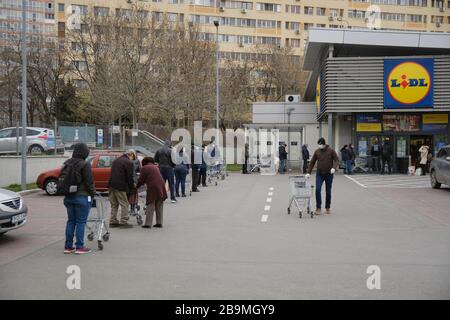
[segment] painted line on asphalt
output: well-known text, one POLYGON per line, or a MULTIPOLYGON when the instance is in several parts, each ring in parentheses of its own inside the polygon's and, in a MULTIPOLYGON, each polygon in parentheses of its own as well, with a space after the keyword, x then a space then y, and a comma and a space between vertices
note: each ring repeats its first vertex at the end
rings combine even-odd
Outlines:
POLYGON ((267 215, 262 215, 261 222, 267 222, 268 221, 268 217, 270 216, 267 215))
POLYGON ((274 188, 272 187, 269 188, 270 191, 274 191, 274 188))
POLYGON ((268 195, 269 196, 273 196, 273 192, 269 192, 268 195))
POLYGON ((347 175, 343 175, 355 183, 364 188, 368 188, 366 186, 355 179, 347 175))
POLYGON ((267 204, 268 203, 271 203, 272 201, 272 197, 271 199, 270 197, 266 199, 267 204))
POLYGON ((271 207, 270 205, 266 205, 264 209, 264 211, 270 211, 271 207))

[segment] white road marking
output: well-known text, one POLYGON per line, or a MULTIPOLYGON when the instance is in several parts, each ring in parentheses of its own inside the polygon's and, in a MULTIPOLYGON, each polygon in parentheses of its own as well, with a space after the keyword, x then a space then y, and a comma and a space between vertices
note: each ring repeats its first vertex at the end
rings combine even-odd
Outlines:
POLYGON ((347 175, 344 176, 346 177, 360 186, 364 188, 368 188, 367 187, 359 182, 353 178, 347 175))
POLYGON ((272 202, 272 198, 268 198, 267 197, 266 202, 271 203, 272 202))
POLYGON ((269 196, 273 196, 273 192, 269 192, 268 195, 269 196))
POLYGON ((270 187, 269 190, 272 191, 275 189, 272 187, 270 187))
POLYGON ((270 216, 267 215, 262 215, 261 222, 267 222, 268 221, 268 217, 270 216))
POLYGON ((266 205, 264 209, 264 211, 270 211, 271 206, 270 205, 266 205))
POLYGON ((420 176, 394 175, 390 176, 384 175, 360 176, 353 178, 347 175, 344 175, 348 178, 354 182, 362 187, 367 188, 428 188, 430 185, 430 181, 428 176, 420 176))

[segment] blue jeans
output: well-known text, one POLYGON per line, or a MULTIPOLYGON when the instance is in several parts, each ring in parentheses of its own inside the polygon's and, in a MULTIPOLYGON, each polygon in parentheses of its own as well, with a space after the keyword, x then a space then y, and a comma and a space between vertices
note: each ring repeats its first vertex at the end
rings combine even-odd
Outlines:
POLYGON ((316 176, 316 208, 321 210, 322 204, 321 191, 323 183, 324 182, 325 182, 326 190, 326 199, 325 208, 327 209, 331 208, 331 196, 333 177, 334 175, 330 173, 325 174, 321 174, 317 173, 316 176))
POLYGON ((347 160, 345 161, 345 165, 346 173, 348 174, 352 174, 352 173, 353 167, 352 169, 353 164, 352 166, 353 161, 351 160, 347 160))
POLYGON ((175 194, 174 181, 174 169, 171 167, 160 167, 160 172, 163 178, 164 182, 168 181, 169 185, 171 200, 176 200, 175 194))
POLYGON ((176 194, 179 195, 180 185, 181 183, 181 189, 182 195, 185 195, 185 189, 186 177, 188 173, 188 169, 185 167, 178 167, 178 166, 174 169, 175 177, 175 186, 176 194))
POLYGON ((284 173, 286 170, 286 165, 287 159, 281 159, 280 162, 279 169, 279 173, 284 173))
POLYGON ((65 234, 66 238, 65 244, 65 248, 73 248, 73 244, 74 234, 76 237, 76 248, 84 248, 84 239, 86 223, 88 216, 92 203, 88 201, 88 197, 83 195, 70 195, 64 197, 64 204, 67 209, 68 219, 66 226, 66 230, 65 234))

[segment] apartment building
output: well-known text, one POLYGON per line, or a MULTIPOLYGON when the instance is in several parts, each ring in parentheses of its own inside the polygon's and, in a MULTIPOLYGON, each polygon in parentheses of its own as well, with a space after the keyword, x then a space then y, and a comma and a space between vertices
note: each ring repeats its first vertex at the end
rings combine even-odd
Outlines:
MULTIPOLYGON (((26 0, 26 22, 27 20, 26 31, 27 39, 31 42, 39 41, 54 42, 56 38, 55 4, 53 0, 26 0)), ((0 0, 0 46, 9 45, 13 42, 19 40, 22 27, 22 0, 0 0)))
POLYGON ((134 3, 141 4, 156 15, 166 13, 170 19, 199 24, 204 40, 214 40, 216 31, 213 20, 220 20, 219 33, 220 49, 223 56, 232 59, 245 59, 251 54, 253 44, 263 44, 288 45, 293 47, 296 55, 303 55, 308 36, 308 28, 313 27, 340 28, 367 28, 372 19, 379 19, 381 29, 442 32, 450 32, 450 0, 259 0, 97 0, 56 0, 56 18, 58 25, 58 36, 64 39, 65 23, 71 14, 70 9, 83 13, 91 12, 98 15, 121 14, 134 3))

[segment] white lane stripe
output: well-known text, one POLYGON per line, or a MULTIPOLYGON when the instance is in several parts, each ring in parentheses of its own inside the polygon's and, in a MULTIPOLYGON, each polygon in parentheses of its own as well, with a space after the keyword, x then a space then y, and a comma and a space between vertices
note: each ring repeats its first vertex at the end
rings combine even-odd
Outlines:
POLYGON ((264 211, 270 211, 271 206, 270 205, 266 205, 264 209, 264 211))
POLYGON ((275 189, 272 187, 270 187, 269 190, 272 191, 275 189))
POLYGON ((346 177, 355 183, 364 188, 368 188, 363 184, 362 184, 358 181, 347 175, 344 176, 346 177))
POLYGON ((424 183, 428 183, 431 181, 427 179, 428 180, 419 180, 413 181, 415 180, 409 181, 405 180, 391 181, 375 181, 367 183, 366 182, 364 183, 368 185, 381 184, 379 183, 384 184, 405 184, 424 183))
POLYGON ((269 216, 267 215, 262 215, 261 222, 267 222, 269 216))
POLYGON ((358 182, 359 181, 363 183, 366 183, 382 181, 387 182, 406 181, 425 181, 429 180, 429 177, 417 178, 400 177, 396 178, 385 178, 379 177, 381 178, 374 179, 370 179, 358 178, 358 182))
POLYGON ((268 198, 267 197, 266 202, 271 203, 272 202, 272 198, 268 198))
POLYGON ((268 195, 269 196, 273 196, 273 192, 269 192, 268 195))

